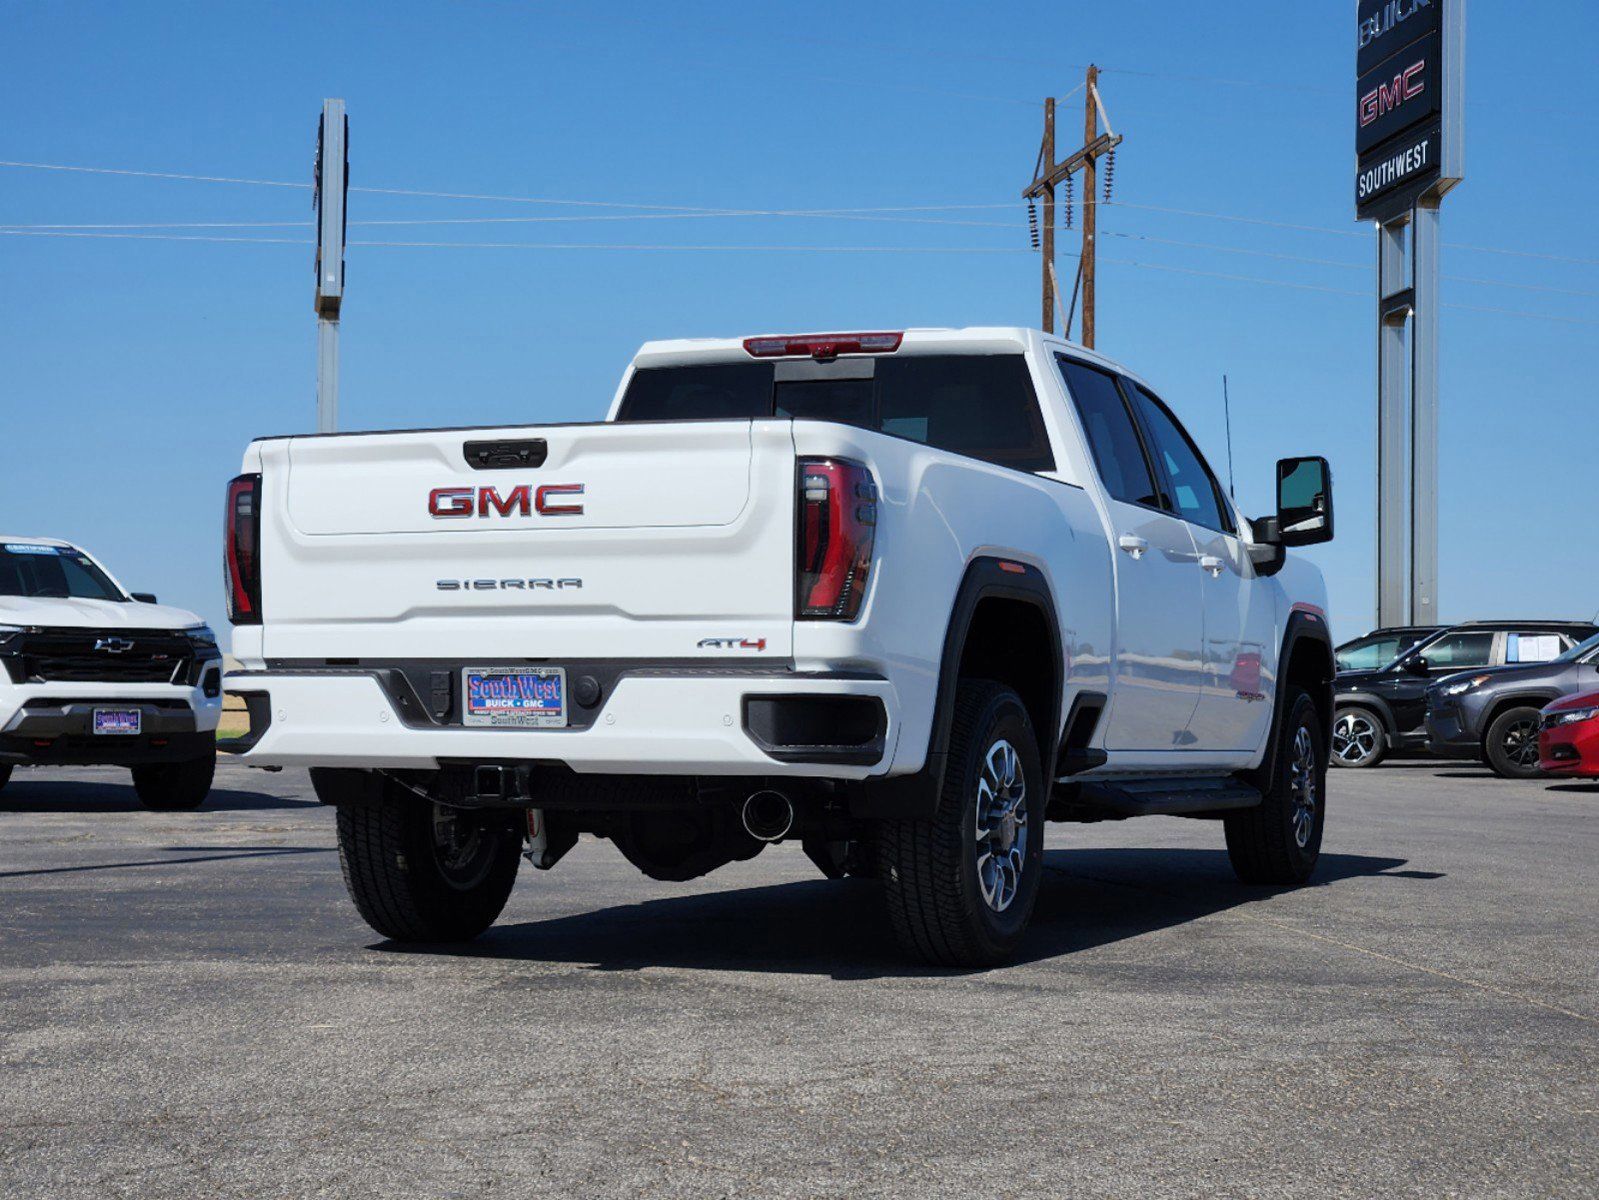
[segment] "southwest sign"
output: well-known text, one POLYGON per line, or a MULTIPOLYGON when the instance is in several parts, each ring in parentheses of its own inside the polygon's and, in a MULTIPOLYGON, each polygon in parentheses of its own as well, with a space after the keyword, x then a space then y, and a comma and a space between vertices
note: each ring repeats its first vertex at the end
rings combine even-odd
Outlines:
POLYGON ((1429 193, 1440 195, 1461 178, 1461 125, 1463 26, 1463 0, 1357 0, 1355 117, 1356 137, 1356 207, 1358 219, 1391 220, 1429 193))

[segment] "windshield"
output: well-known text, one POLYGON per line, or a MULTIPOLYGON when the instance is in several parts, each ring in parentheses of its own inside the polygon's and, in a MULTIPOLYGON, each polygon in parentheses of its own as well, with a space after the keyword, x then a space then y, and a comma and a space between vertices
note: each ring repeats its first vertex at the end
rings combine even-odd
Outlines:
POLYGON ((32 598, 73 598, 122 602, 128 599, 106 574, 81 551, 75 548, 21 543, 0 544, 0 596, 18 596, 32 598))
POLYGON ((1599 634, 1595 634, 1558 657, 1553 661, 1560 662, 1571 662, 1578 661, 1591 652, 1599 649, 1599 634))

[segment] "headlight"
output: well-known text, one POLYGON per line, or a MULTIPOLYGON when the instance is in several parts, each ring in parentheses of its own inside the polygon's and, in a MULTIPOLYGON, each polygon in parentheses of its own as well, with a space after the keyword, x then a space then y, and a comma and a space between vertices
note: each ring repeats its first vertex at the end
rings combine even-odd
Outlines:
POLYGON ((9 625, 0 625, 0 649, 4 648, 15 636, 25 632, 24 627, 9 625))
POLYGON ((1599 706, 1562 710, 1548 714, 1545 721, 1545 725, 1550 728, 1576 724, 1591 720, 1599 716, 1599 706))
POLYGON ((208 625, 202 624, 183 630, 184 635, 198 648, 214 648, 217 644, 217 636, 208 625))
POLYGON ((1480 685, 1489 680, 1492 676, 1484 674, 1476 676, 1470 679, 1449 685, 1443 688, 1442 694, 1449 697, 1458 696, 1480 685))

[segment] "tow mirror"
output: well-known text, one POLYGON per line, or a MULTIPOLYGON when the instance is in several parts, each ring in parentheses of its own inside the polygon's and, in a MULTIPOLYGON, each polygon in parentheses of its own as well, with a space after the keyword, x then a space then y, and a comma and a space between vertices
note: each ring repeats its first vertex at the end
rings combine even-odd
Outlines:
POLYGON ((1321 457, 1298 457, 1279 460, 1277 464, 1277 514, 1256 523, 1258 540, 1264 544, 1288 547, 1315 544, 1330 541, 1334 533, 1334 522, 1331 473, 1326 459, 1321 457))

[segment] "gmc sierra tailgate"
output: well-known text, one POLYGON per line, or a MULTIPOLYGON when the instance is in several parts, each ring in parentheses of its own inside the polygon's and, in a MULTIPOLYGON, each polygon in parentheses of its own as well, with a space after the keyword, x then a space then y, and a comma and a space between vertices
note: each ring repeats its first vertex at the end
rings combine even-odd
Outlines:
POLYGON ((615 424, 357 434, 261 442, 263 654, 275 661, 450 659, 501 661, 583 659, 783 658, 790 655, 794 601, 794 452, 790 424, 783 420, 615 424))

